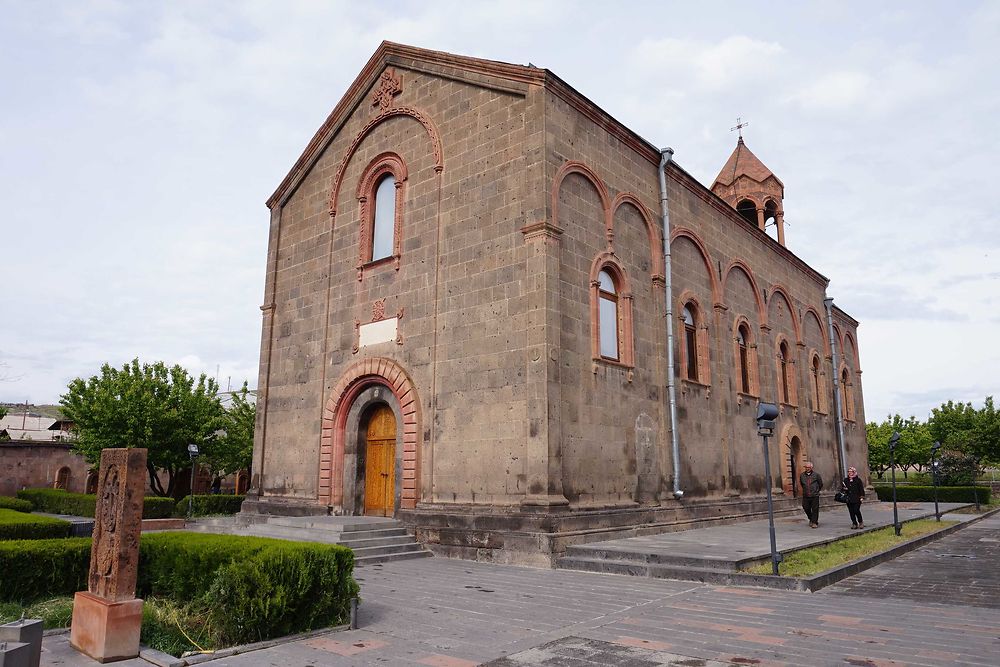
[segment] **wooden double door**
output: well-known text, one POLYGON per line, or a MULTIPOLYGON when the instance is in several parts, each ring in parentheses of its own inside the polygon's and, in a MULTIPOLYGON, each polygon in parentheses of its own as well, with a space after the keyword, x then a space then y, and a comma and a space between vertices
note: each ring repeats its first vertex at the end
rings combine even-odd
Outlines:
POLYGON ((368 422, 365 440, 365 467, 364 510, 366 515, 392 516, 394 512, 395 486, 394 470, 395 466, 396 424, 395 415, 389 406, 385 404, 375 407, 368 422))

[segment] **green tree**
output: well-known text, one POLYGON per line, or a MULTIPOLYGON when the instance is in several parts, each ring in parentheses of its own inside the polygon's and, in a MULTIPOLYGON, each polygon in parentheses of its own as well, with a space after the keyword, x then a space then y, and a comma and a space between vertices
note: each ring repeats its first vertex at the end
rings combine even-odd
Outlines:
POLYGON ((928 421, 928 428, 933 439, 940 442, 948 449, 963 450, 967 445, 976 426, 977 420, 977 412, 971 403, 956 403, 949 401, 938 408, 933 408, 931 416, 928 421))
POLYGON ((221 430, 209 451, 199 462, 209 468, 213 476, 220 477, 245 469, 249 471, 252 459, 256 407, 253 396, 245 381, 240 391, 231 393, 231 403, 223 414, 221 430))
POLYGON ((202 374, 196 382, 180 365, 168 367, 162 362, 141 365, 136 359, 119 369, 103 364, 100 376, 93 376, 88 380, 77 378, 69 383, 67 392, 59 398, 66 417, 75 421, 78 436, 73 446, 91 465, 99 465, 101 449, 119 447, 144 447, 148 450, 147 465, 151 488, 157 495, 170 496, 174 494, 177 472, 190 467, 187 444, 196 444, 204 452, 210 452, 223 421, 223 408, 217 396, 218 388, 214 380, 202 374), (165 473, 168 484, 162 485, 158 471, 165 473))
POLYGON ((888 442, 893 432, 900 432, 900 437, 894 452, 895 465, 906 474, 911 468, 921 472, 929 463, 931 456, 930 451, 933 441, 927 425, 912 416, 905 419, 896 414, 888 417, 881 423, 870 423, 866 425, 866 434, 869 445, 869 468, 877 473, 880 479, 890 467, 890 457, 888 442))

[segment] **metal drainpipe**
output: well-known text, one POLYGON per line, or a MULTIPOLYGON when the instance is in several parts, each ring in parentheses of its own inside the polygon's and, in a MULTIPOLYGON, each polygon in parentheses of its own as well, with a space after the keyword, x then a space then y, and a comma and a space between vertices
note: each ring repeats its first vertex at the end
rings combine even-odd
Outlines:
POLYGON ((824 302, 828 325, 828 333, 831 344, 833 371, 835 421, 837 428, 837 436, 840 458, 840 471, 841 479, 845 478, 847 465, 843 426, 839 374, 839 359, 833 324, 832 313, 833 298, 826 298, 824 302))
POLYGON ((676 392, 674 379, 673 322, 670 239, 670 231, 667 190, 665 172, 666 167, 672 159, 673 149, 668 147, 661 150, 661 158, 658 171, 660 194, 663 240, 667 334, 667 387, 670 415, 673 467, 673 497, 679 500, 685 494, 680 488, 680 469, 679 438, 677 426, 676 392))

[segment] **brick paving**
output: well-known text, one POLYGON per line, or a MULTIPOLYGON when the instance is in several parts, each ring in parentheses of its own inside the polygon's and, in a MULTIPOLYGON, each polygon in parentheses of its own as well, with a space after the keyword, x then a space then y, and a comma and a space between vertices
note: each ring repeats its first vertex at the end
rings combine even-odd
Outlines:
MULTIPOLYGON (((876 569, 845 581, 829 592, 817 594, 719 586, 614 575, 502 566, 437 558, 391 563, 359 569, 363 600, 359 612, 360 630, 331 633, 209 663, 214 667, 357 665, 429 665, 460 667, 501 660, 497 665, 708 664, 703 661, 743 665, 996 665, 1000 649, 1000 607, 966 603, 996 594, 999 519, 988 519, 894 562, 897 585, 865 592, 861 580, 876 569), (919 599, 901 592, 921 590, 932 577, 945 578, 958 597, 935 595, 919 599), (964 570, 972 559, 931 555, 969 551, 993 569, 984 576, 964 570)), ((43 665, 90 665, 66 646, 66 636, 47 637, 43 665)), ((129 667, 148 663, 127 661, 129 667)))
POLYGON ((1000 610, 1000 515, 995 515, 910 553, 844 580, 823 590, 822 594, 889 598, 933 604, 941 603, 950 605, 961 604, 1000 610))

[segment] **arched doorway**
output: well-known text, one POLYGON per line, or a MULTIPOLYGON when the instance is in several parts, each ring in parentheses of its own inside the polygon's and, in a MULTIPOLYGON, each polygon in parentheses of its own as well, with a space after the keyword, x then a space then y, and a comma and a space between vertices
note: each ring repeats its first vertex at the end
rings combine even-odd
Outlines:
POLYGON ((364 515, 392 516, 394 512, 395 496, 395 456, 397 429, 395 414, 390 406, 384 403, 380 403, 371 407, 367 413, 363 454, 359 461, 364 471, 364 515))
POLYGON ((801 432, 796 424, 787 424, 782 430, 780 441, 780 464, 778 468, 780 472, 782 492, 788 497, 800 497, 801 493, 798 487, 798 478, 803 470, 803 464, 808 458, 806 445, 801 432))
POLYGON ((56 475, 54 486, 55 489, 68 490, 71 477, 71 471, 69 467, 65 466, 59 469, 56 475))
POLYGON ((798 477, 803 470, 804 457, 802 444, 799 436, 793 436, 789 443, 790 483, 793 498, 798 497, 802 494, 798 488, 798 477))

